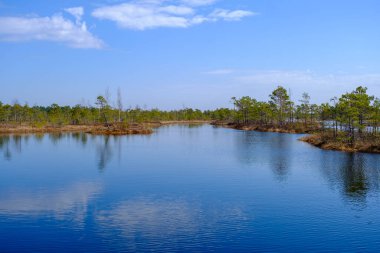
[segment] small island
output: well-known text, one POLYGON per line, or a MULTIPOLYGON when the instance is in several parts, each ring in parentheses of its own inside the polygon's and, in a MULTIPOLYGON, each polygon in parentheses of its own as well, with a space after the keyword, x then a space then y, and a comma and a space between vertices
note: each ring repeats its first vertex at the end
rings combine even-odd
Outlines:
POLYGON ((246 96, 239 99, 233 97, 234 110, 224 109, 220 109, 215 112, 217 119, 213 124, 219 126, 227 127, 240 130, 249 130, 269 132, 309 134, 299 139, 322 149, 355 152, 380 153, 380 135, 379 131, 380 121, 380 99, 367 94, 367 88, 361 86, 357 87, 354 91, 343 94, 340 98, 335 97, 331 99, 329 103, 324 103, 319 105, 310 103, 310 97, 308 93, 303 93, 302 97, 297 103, 291 100, 287 90, 284 87, 280 86, 269 95, 270 100, 267 102, 257 101, 256 99, 246 96))

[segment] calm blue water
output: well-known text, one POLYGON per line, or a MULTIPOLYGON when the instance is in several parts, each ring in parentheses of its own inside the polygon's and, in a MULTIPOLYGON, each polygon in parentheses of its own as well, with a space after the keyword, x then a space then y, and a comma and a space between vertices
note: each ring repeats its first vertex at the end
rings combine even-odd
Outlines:
POLYGON ((199 126, 177 126, 161 127, 151 136, 108 137, 80 134, 9 136, 0 136, 0 252, 135 252, 155 251, 160 252, 305 252, 379 252, 380 245, 380 155, 362 154, 351 154, 321 150, 298 141, 299 135, 239 131, 203 125, 199 126))

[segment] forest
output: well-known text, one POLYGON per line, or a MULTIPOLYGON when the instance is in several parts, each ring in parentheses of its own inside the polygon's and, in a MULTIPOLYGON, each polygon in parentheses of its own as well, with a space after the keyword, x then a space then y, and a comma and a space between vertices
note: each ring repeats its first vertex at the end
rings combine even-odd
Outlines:
POLYGON ((60 106, 56 103, 49 106, 30 106, 26 104, 22 105, 16 102, 11 105, 0 103, 0 123, 2 128, 9 126, 26 125, 34 127, 42 127, 47 126, 58 127, 68 125, 107 125, 119 123, 125 124, 167 121, 192 121, 196 120, 213 121, 220 125, 229 125, 234 128, 242 129, 248 126, 252 126, 264 130, 277 129, 300 133, 311 132, 319 132, 319 140, 332 139, 352 146, 361 141, 375 141, 379 140, 380 114, 380 99, 367 94, 367 88, 360 86, 353 91, 331 99, 328 103, 316 104, 311 103, 311 96, 304 92, 299 100, 293 101, 285 87, 279 86, 269 95, 268 101, 260 101, 248 95, 240 98, 232 97, 231 102, 232 108, 221 108, 213 110, 203 110, 188 108, 179 110, 165 111, 157 109, 144 109, 139 107, 124 109, 120 92, 118 92, 117 101, 113 103, 117 106, 112 106, 110 99, 105 96, 98 96, 93 105, 60 106))

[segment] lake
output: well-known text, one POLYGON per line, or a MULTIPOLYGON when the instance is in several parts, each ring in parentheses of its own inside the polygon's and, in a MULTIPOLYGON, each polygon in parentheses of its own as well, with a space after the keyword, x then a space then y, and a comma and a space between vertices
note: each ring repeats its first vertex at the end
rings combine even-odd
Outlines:
POLYGON ((271 133, 249 132, 214 127, 209 125, 174 125, 158 128, 153 135, 145 136, 140 135, 116 137, 81 134, 56 134, 13 136, 0 136, 0 252, 144 252, 149 251, 166 252, 378 252, 380 245, 380 154, 354 154, 322 150, 296 140, 303 135, 271 133))

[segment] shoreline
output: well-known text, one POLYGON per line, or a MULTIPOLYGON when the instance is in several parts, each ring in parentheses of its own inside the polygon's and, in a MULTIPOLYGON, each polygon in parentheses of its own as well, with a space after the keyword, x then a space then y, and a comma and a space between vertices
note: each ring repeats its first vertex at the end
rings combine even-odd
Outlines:
POLYGON ((211 125, 217 126, 234 129, 237 130, 249 131, 266 132, 283 133, 296 134, 309 134, 318 130, 318 128, 307 128, 307 129, 301 126, 297 127, 293 127, 289 126, 282 127, 271 125, 263 125, 263 126, 251 124, 240 124, 229 122, 212 122, 211 125))
POLYGON ((307 143, 313 146, 324 150, 328 150, 344 152, 353 153, 365 153, 380 154, 380 144, 376 143, 366 142, 360 141, 354 144, 354 146, 350 146, 344 143, 339 142, 334 140, 329 140, 323 139, 322 135, 318 134, 314 134, 312 135, 308 135, 301 138, 298 140, 307 143))
POLYGON ((160 121, 156 122, 136 123, 132 123, 125 126, 121 124, 110 124, 109 126, 101 125, 75 125, 53 126, 48 126, 38 127, 26 125, 0 125, 0 134, 4 135, 11 134, 37 134, 60 133, 87 133, 95 135, 134 135, 139 134, 146 135, 154 133, 153 128, 156 128, 167 125, 180 124, 210 124, 212 121, 205 121, 197 120, 191 121, 160 121))
POLYGON ((131 124, 130 126, 126 127, 115 125, 106 126, 102 125, 76 125, 54 126, 49 126, 39 127, 23 125, 19 126, 0 126, 0 134, 6 135, 9 134, 38 134, 61 133, 86 133, 96 135, 120 135, 143 134, 150 134, 154 131, 149 127, 143 124, 131 124))
POLYGON ((224 122, 213 122, 212 125, 217 126, 239 130, 247 131, 270 132, 278 133, 297 134, 307 134, 306 136, 302 137, 298 140, 309 144, 315 147, 319 148, 323 150, 329 150, 352 153, 358 153, 356 152, 365 153, 380 154, 380 143, 376 143, 359 141, 352 147, 344 143, 331 139, 325 138, 318 132, 319 128, 311 128, 307 129, 303 128, 292 128, 288 126, 287 128, 281 128, 277 126, 264 126, 252 125, 240 124, 224 122))

